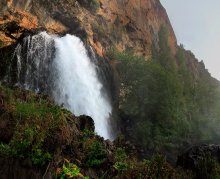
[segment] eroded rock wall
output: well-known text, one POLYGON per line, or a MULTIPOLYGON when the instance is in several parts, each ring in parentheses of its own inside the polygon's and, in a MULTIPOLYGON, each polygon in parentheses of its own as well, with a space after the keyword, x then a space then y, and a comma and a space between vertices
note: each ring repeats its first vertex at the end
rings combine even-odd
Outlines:
POLYGON ((168 25, 169 33, 169 43, 174 55, 176 51, 176 39, 165 10, 161 5, 159 0, 99 0, 100 6, 96 12, 85 8, 80 5, 77 0, 58 0, 54 1, 44 0, 1 0, 0 33, 0 40, 4 42, 4 44, 8 45, 15 42, 21 35, 23 31, 33 29, 44 29, 51 33, 60 34, 71 33, 79 36, 85 40, 96 49, 97 53, 102 56, 109 47, 116 47, 118 50, 131 49, 137 54, 147 57, 151 56, 151 43, 158 43, 158 33, 162 24, 168 25))

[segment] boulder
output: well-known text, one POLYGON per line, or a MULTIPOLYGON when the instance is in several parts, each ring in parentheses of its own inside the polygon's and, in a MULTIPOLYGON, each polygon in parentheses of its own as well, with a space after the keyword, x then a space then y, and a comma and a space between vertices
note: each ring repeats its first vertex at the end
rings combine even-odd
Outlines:
POLYGON ((209 144, 203 144, 205 145, 195 146, 189 149, 185 152, 179 156, 178 155, 177 165, 189 170, 193 171, 195 174, 196 178, 202 179, 209 178, 215 178, 216 174, 217 174, 216 171, 219 170, 220 156, 220 145, 216 145, 212 144, 208 145, 209 144))
POLYGON ((95 127, 93 119, 91 117, 84 115, 83 115, 79 117, 80 125, 80 130, 88 129, 89 130, 94 131, 95 129, 95 127))
POLYGON ((219 163, 220 161, 220 145, 216 145, 212 144, 211 145, 203 144, 205 145, 195 146, 189 149, 185 152, 182 155, 178 156, 177 165, 181 166, 187 169, 191 169, 196 170, 198 167, 199 163, 203 160, 208 157, 210 157, 217 160, 219 163))

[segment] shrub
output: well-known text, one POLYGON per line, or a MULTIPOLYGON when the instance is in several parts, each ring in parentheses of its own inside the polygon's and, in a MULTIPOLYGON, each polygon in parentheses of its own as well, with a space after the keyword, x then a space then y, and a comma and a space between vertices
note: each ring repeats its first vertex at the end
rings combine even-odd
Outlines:
POLYGON ((205 154, 207 155, 199 161, 198 166, 197 177, 200 178, 205 178, 209 179, 214 178, 219 178, 220 174, 220 166, 217 160, 212 157, 211 154, 207 153, 209 154, 205 154))
POLYGON ((183 170, 173 168, 170 164, 168 164, 165 157, 161 155, 157 154, 153 156, 151 160, 144 160, 144 164, 145 166, 143 170, 142 176, 144 176, 147 178, 155 178, 172 179, 176 178, 187 179, 192 179, 193 177, 192 173, 188 171, 181 171, 183 170))
POLYGON ((9 145, 8 144, 0 143, 0 155, 5 156, 9 156, 10 155, 10 151, 11 149, 9 145))
POLYGON ((42 95, 37 95, 32 92, 26 91, 19 89, 15 89, 11 90, 5 87, 1 86, 0 87, 1 92, 4 97, 5 112, 9 114, 13 121, 16 125, 14 129, 12 137, 8 144, 0 144, 0 154, 20 159, 29 158, 33 163, 35 165, 41 166, 46 164, 47 162, 51 161, 52 157, 51 151, 49 153, 44 145, 45 140, 50 136, 57 127, 62 125, 66 125, 66 118, 71 118, 72 114, 68 111, 57 106, 52 103, 49 99, 42 95))
POLYGON ((41 149, 42 141, 42 139, 38 140, 35 136, 39 134, 33 129, 31 128, 27 128, 21 133, 15 132, 15 133, 12 140, 11 140, 9 144, 5 144, 1 143, 0 146, 0 154, 4 156, 14 157, 20 159, 26 158, 30 158, 34 165, 41 166, 45 165, 47 162, 51 161, 52 157, 50 153, 43 151, 43 149, 41 149))
POLYGON ((115 155, 115 164, 112 166, 119 172, 117 173, 121 174, 126 171, 128 170, 128 166, 127 159, 128 158, 126 154, 124 149, 122 148, 117 148, 115 155))
POLYGON ((106 159, 106 155, 104 147, 102 143, 98 141, 94 141, 90 147, 88 148, 88 152, 86 156, 86 160, 85 162, 86 166, 91 167, 98 167, 103 164, 106 159))
POLYGON ((51 154, 47 152, 43 152, 42 149, 36 149, 34 150, 33 150, 30 157, 34 165, 42 166, 46 164, 47 162, 52 160, 52 158, 51 154))
POLYGON ((87 177, 83 176, 80 172, 80 168, 76 165, 71 163, 67 160, 66 159, 61 169, 57 171, 59 172, 57 173, 55 178, 57 179, 72 178, 80 178, 89 179, 89 177, 87 177))
MULTIPOLYGON (((126 162, 124 159, 124 162, 119 162, 114 164, 114 168, 116 168, 115 165, 121 170, 120 173, 117 169, 119 175, 113 178, 144 178, 173 179, 181 178, 182 179, 192 179, 193 177, 192 173, 188 171, 184 171, 178 168, 175 168, 166 162, 166 158, 164 156, 160 155, 154 155, 151 159, 151 160, 138 161, 134 159, 128 159, 127 157, 126 162), (126 166, 126 167, 123 166, 127 165, 126 166)), ((119 157, 118 159, 120 160, 125 157, 119 157)), ((124 154, 123 155, 119 154, 119 156, 123 156, 124 154)), ((120 154, 121 152, 119 148, 120 154)))
POLYGON ((95 132, 91 130, 87 129, 85 129, 82 131, 83 135, 83 139, 87 139, 93 137, 95 134, 95 132))

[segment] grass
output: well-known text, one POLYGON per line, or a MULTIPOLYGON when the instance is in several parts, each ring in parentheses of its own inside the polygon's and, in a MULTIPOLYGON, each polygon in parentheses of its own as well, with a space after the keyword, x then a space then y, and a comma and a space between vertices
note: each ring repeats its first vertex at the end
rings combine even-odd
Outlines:
MULTIPOLYGON (((52 160, 52 155, 44 146, 45 140, 52 135, 53 131, 56 131, 56 128, 66 124, 65 122, 67 118, 71 118, 72 114, 68 111, 54 104, 53 101, 44 95, 34 94, 36 93, 15 88, 14 90, 4 86, 0 86, 0 98, 3 102, 3 109, 2 113, 11 116, 11 120, 17 124, 13 130, 13 135, 11 139, 8 144, 0 143, 0 155, 5 156, 12 157, 20 159, 26 158, 30 158, 33 164, 40 166, 44 165, 52 160)), ((2 118, 3 120, 7 119, 2 118)))

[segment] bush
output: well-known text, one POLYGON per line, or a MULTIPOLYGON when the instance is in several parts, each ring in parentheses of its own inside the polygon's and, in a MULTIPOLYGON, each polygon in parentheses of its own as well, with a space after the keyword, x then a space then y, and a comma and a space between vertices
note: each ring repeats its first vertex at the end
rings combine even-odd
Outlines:
POLYGON ((106 159, 106 155, 104 147, 102 143, 98 141, 94 141, 88 149, 88 152, 86 156, 86 160, 85 162, 86 166, 91 167, 98 167, 102 165, 105 161, 106 159))
POLYGON ((0 155, 5 156, 10 156, 11 149, 9 145, 8 144, 0 143, 0 155))
POLYGON ((66 159, 61 169, 57 171, 59 172, 57 174, 56 172, 56 177, 54 178, 58 179, 71 178, 80 178, 89 179, 89 177, 87 177, 83 176, 80 172, 80 168, 76 165, 71 163, 67 160, 66 159))
POLYGON ((0 154, 4 156, 12 157, 20 159, 29 158, 34 165, 41 166, 47 163, 52 160, 52 155, 44 145, 45 141, 58 126, 63 125, 66 118, 70 118, 72 115, 70 112, 55 105, 46 97, 42 95, 38 95, 32 92, 26 91, 19 89, 15 89, 11 90, 5 87, 0 86, 0 90, 3 97, 4 95, 4 111, 16 125, 13 129, 13 135, 11 139, 8 144, 0 143, 0 154))
POLYGON ((9 144, 5 144, 1 143, 0 146, 0 154, 4 156, 13 157, 20 159, 29 158, 30 158, 34 165, 41 166, 45 165, 47 162, 51 161, 52 157, 50 153, 46 152, 44 152, 41 148, 42 142, 41 138, 40 140, 36 139, 36 135, 38 135, 38 133, 36 133, 36 131, 31 128, 26 128, 23 133, 14 132, 16 133, 15 134, 9 144))
POLYGON ((82 131, 83 135, 83 139, 86 140, 87 139, 95 136, 95 132, 91 130, 87 129, 85 129, 82 131))
POLYGON ((123 174, 122 173, 127 171, 128 170, 128 166, 127 159, 128 158, 126 154, 124 149, 122 148, 117 148, 115 155, 115 164, 113 166, 118 172, 119 174, 123 174))
POLYGON ((52 160, 52 158, 51 154, 47 152, 43 152, 42 149, 36 149, 32 151, 31 156, 29 156, 31 159, 34 165, 42 166, 46 164, 48 162, 52 160))
POLYGON ((178 178, 185 179, 192 179, 193 177, 192 173, 188 171, 184 171, 178 168, 175 168, 168 164, 165 157, 157 154, 152 157, 151 160, 145 160, 141 162, 133 159, 128 159, 127 157, 126 164, 126 170, 124 170, 124 166, 125 162, 123 165, 117 165, 122 169, 118 176, 114 177, 117 178, 155 178, 162 179, 180 179, 178 178))
POLYGON ((212 157, 211 154, 208 153, 204 158, 202 158, 198 164, 198 168, 197 175, 198 178, 208 178, 206 179, 219 178, 220 176, 220 166, 217 160, 212 157))

